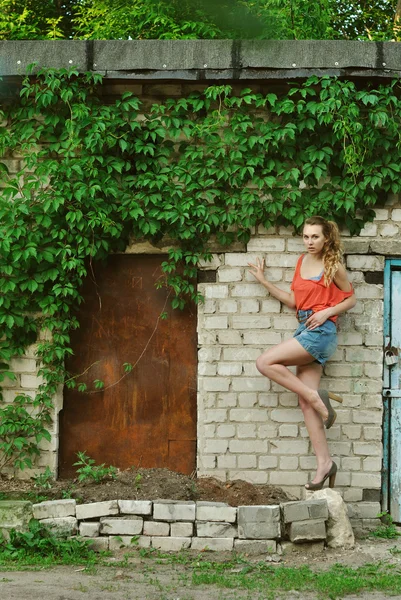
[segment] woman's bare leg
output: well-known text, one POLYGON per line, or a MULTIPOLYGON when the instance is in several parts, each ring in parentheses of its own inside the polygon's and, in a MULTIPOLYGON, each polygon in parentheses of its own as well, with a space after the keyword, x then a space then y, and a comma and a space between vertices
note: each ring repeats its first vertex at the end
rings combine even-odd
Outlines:
MULTIPOLYGON (((303 412, 305 424, 310 438, 317 462, 317 468, 316 475, 311 483, 317 483, 321 481, 331 468, 332 462, 329 450, 322 418, 309 403, 299 396, 299 404, 303 412)), ((304 384, 313 389, 318 390, 322 372, 322 367, 318 363, 314 362, 307 365, 297 367, 297 376, 304 384)))
POLYGON ((287 368, 289 366, 304 366, 312 363, 314 359, 302 346, 294 337, 266 351, 257 359, 256 364, 259 371, 268 378, 301 397, 312 406, 315 411, 325 420, 328 418, 328 411, 316 390, 307 385, 287 368))

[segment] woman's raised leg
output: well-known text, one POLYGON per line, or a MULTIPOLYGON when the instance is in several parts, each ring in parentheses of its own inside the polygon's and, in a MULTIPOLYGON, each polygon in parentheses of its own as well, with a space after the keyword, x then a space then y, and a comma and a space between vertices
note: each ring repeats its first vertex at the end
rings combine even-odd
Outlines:
MULTIPOLYGON (((303 412, 305 424, 310 438, 317 462, 317 471, 312 483, 319 483, 326 475, 329 471, 332 465, 332 461, 329 450, 322 418, 309 403, 304 400, 302 396, 299 396, 299 404, 303 412)), ((318 363, 314 362, 307 365, 297 367, 297 376, 304 384, 313 389, 318 390, 322 372, 322 367, 318 363)))
POLYGON ((294 366, 301 367, 313 363, 314 359, 312 355, 307 352, 295 338, 291 338, 272 348, 263 353, 256 361, 256 365, 259 371, 268 378, 300 396, 313 407, 313 408, 325 421, 328 416, 328 411, 315 388, 310 387, 289 370, 287 366, 294 366))

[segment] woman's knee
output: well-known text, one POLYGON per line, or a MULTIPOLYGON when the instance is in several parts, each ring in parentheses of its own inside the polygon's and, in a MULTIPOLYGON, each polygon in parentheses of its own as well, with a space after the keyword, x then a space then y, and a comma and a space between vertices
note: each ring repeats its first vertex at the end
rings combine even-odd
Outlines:
POLYGON ((272 363, 269 359, 269 357, 265 354, 261 354, 256 360, 256 366, 259 372, 264 375, 268 375, 267 374, 272 363))

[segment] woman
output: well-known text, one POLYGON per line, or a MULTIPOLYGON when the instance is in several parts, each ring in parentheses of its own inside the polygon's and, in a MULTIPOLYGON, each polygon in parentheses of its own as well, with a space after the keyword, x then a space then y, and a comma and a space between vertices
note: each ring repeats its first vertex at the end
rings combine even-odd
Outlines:
POLYGON ((321 217, 316 216, 306 220, 303 229, 303 239, 307 252, 298 259, 290 293, 282 290, 265 279, 264 272, 264 260, 258 259, 256 264, 249 263, 251 273, 267 290, 273 296, 287 306, 297 310, 297 317, 300 324, 293 337, 264 352, 257 360, 256 366, 263 375, 298 395, 305 422, 317 461, 317 470, 314 479, 304 487, 310 490, 320 490, 328 478, 330 487, 334 486, 337 466, 330 456, 324 426, 328 429, 332 426, 336 418, 336 414, 330 403, 330 398, 342 403, 342 398, 325 390, 318 390, 324 364, 334 352, 337 345, 336 322, 338 315, 352 308, 356 303, 356 299, 341 259, 341 242, 338 228, 336 224, 321 217), (287 366, 297 366, 296 376, 289 370, 287 366))

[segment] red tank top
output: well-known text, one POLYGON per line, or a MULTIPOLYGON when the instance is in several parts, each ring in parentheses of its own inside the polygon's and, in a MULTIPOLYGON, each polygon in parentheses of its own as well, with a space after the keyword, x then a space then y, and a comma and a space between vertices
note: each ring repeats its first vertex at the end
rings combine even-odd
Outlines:
MULTIPOLYGON (((298 260, 296 267, 294 276, 291 287, 294 292, 296 306, 297 310, 313 310, 313 312, 317 312, 326 308, 334 306, 338 304, 348 297, 352 296, 354 292, 351 285, 351 290, 347 292, 340 290, 333 281, 327 288, 324 283, 324 275, 323 272, 319 280, 303 279, 300 274, 301 266, 304 256, 303 254, 298 260)), ((335 322, 338 316, 334 316, 329 319, 335 322)))

